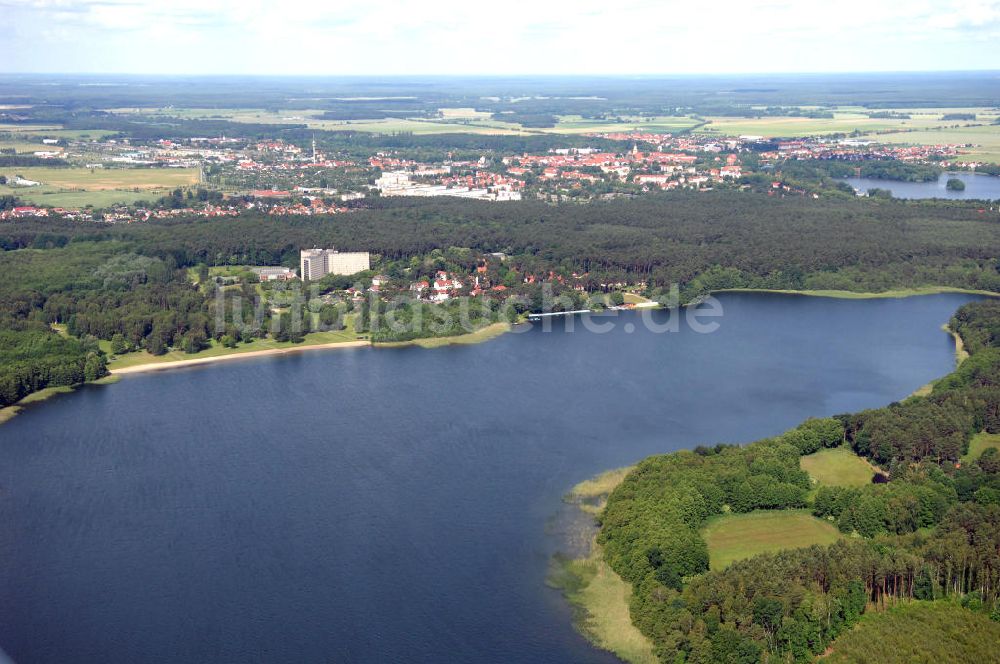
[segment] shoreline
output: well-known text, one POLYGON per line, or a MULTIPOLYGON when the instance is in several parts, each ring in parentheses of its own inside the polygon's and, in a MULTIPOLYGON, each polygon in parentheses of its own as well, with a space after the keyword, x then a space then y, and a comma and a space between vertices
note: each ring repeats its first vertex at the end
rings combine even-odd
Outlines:
MULTIPOLYGON (((604 561, 602 548, 595 533, 591 538, 587 552, 579 557, 556 556, 548 584, 559 590, 574 612, 573 626, 596 648, 608 651, 630 664, 644 664, 657 661, 652 642, 632 623, 629 605, 633 588, 604 561)), ((604 508, 611 493, 635 467, 634 465, 605 471, 574 486, 563 499, 582 512, 596 519, 604 508)), ((861 294, 844 291, 787 291, 752 289, 729 289, 713 292, 766 292, 849 299, 869 299, 911 296, 953 292, 999 297, 998 293, 945 288, 936 288, 861 294)), ((954 339, 956 370, 969 355, 960 336, 946 322, 940 328, 954 339)), ((928 395, 939 378, 915 391, 909 398, 928 395)), ((888 474, 866 458, 860 457, 874 473, 888 474)))
MULTIPOLYGON (((467 334, 444 337, 429 337, 397 342, 374 342, 363 340, 327 342, 245 351, 239 349, 206 357, 192 357, 188 359, 167 359, 120 367, 109 366, 109 376, 91 384, 108 384, 125 375, 211 364, 235 359, 264 357, 317 350, 366 347, 379 348, 394 348, 417 347, 428 349, 456 345, 470 345, 486 342, 514 330, 522 321, 514 323, 494 323, 467 334)), ((767 293, 848 299, 902 298, 915 296, 951 293, 1000 297, 1000 293, 982 290, 930 286, 917 288, 889 290, 877 293, 836 290, 807 290, 739 288, 714 290, 709 293, 767 293)), ((27 396, 19 402, 0 409, 0 425, 13 417, 26 405, 46 399, 56 393, 71 391, 78 386, 65 387, 48 389, 27 396)), ((944 329, 956 339, 956 359, 959 364, 967 355, 960 338, 944 325, 944 329)), ((654 300, 648 300, 633 308, 638 309, 654 308, 663 310, 663 305, 654 300)), ((921 394, 932 386, 930 384, 916 390, 912 396, 921 394)), ((695 305, 696 301, 680 306, 685 307, 695 305)))
POLYGON ((59 386, 49 387, 30 394, 15 403, 0 409, 0 425, 11 420, 27 407, 32 404, 45 401, 57 395, 70 393, 85 385, 106 385, 118 382, 120 377, 110 374, 94 381, 65 386, 59 386))
POLYGON ((372 342, 373 348, 394 348, 417 347, 428 349, 454 345, 473 345, 491 340, 513 330, 514 325, 506 322, 499 322, 488 325, 466 334, 443 337, 424 337, 406 341, 384 342, 372 342))
MULTIPOLYGON (((612 653, 624 661, 634 664, 654 664, 659 661, 655 654, 653 643, 632 623, 629 604, 633 590, 630 584, 623 579, 604 561, 602 547, 596 542, 596 532, 589 538, 589 550, 581 557, 565 557, 557 555, 553 562, 553 570, 547 584, 558 589, 573 609, 575 629, 594 647, 612 653)), ((574 486, 563 500, 593 519, 603 508, 608 496, 636 466, 628 466, 603 472, 574 486)))
POLYGON ((397 348, 410 347, 433 348, 452 345, 470 345, 484 342, 497 337, 511 330, 513 326, 507 323, 494 323, 467 334, 444 337, 430 337, 398 342, 374 342, 367 340, 343 341, 298 345, 278 348, 243 351, 237 349, 233 352, 204 357, 193 357, 189 359, 165 360, 109 369, 110 373, 115 376, 162 370, 173 368, 195 366, 230 360, 290 354, 309 351, 367 347, 378 348, 397 348))
MULTIPOLYGON (((194 357, 187 359, 157 361, 117 368, 110 366, 108 371, 113 375, 122 375, 152 371, 174 367, 194 366, 243 357, 259 357, 314 350, 371 346, 375 348, 401 348, 408 347, 433 348, 454 345, 470 345, 491 340, 513 330, 521 321, 513 324, 504 322, 493 323, 470 333, 445 337, 426 337, 396 342, 373 342, 365 340, 341 341, 248 351, 236 349, 232 352, 205 357, 194 357)), ((710 293, 771 293, 847 299, 865 299, 894 298, 947 293, 958 293, 1000 297, 1000 293, 988 291, 943 287, 927 287, 923 288, 892 290, 879 293, 832 290, 794 290, 742 288, 717 290, 710 293)), ((633 308, 639 309, 651 308, 664 309, 663 305, 653 300, 648 300, 633 308)), ((681 306, 690 306, 695 303, 689 303, 681 306)))
POLYGON ((117 368, 110 368, 109 373, 116 376, 200 365, 239 359, 299 353, 314 350, 367 347, 372 345, 370 341, 359 340, 357 341, 344 341, 316 344, 312 344, 281 348, 266 349, 222 354, 206 357, 177 360, 167 360, 159 362, 153 362, 117 368))
MULTIPOLYGON (((959 334, 952 330, 949 324, 945 323, 939 328, 953 338, 955 346, 954 352, 955 356, 955 366, 956 370, 969 356, 969 352, 965 350, 964 342, 959 334)), ((907 399, 915 397, 922 397, 929 396, 933 391, 934 386, 942 379, 938 378, 931 381, 908 395, 907 399)))
POLYGON ((879 292, 859 292, 843 290, 829 289, 802 290, 796 289, 776 289, 734 288, 714 290, 710 294, 723 293, 769 293, 818 297, 826 297, 836 299, 895 299, 926 295, 931 295, 953 293, 958 294, 979 295, 996 298, 1000 297, 1000 293, 991 291, 942 286, 928 286, 924 287, 896 289, 879 292))

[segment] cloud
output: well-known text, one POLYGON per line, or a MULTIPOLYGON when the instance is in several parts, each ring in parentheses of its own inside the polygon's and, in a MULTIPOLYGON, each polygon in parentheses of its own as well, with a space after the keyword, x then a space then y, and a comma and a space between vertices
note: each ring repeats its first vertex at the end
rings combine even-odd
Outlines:
POLYGON ((384 0, 370 3, 342 0, 0 0, 0 10, 9 17, 13 38, 0 45, 0 67, 33 70, 56 63, 91 71, 110 66, 116 71, 341 74, 400 73, 648 73, 722 71, 820 71, 851 68, 890 69, 962 67, 1000 67, 1000 52, 974 55, 962 38, 982 39, 1000 35, 1000 0, 841 0, 834 11, 819 3, 784 0, 717 1, 712 4, 673 0, 509 0, 493 3, 458 0, 384 0), (952 58, 935 67, 935 59, 952 58))

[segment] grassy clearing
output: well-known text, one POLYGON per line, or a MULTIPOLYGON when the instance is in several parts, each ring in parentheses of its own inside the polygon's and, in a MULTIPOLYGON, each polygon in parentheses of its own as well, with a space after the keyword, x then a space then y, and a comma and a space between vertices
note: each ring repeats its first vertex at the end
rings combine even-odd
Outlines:
POLYGON ((832 524, 812 516, 807 510, 780 510, 776 511, 760 511, 747 514, 721 516, 711 520, 701 531, 708 545, 711 569, 718 570, 723 569, 733 562, 767 552, 805 547, 815 544, 828 545, 843 537, 832 524))
POLYGON ((398 342, 385 342, 375 343, 374 347, 389 348, 395 348, 413 346, 424 348, 436 348, 451 345, 465 345, 481 343, 497 337, 509 331, 512 327, 507 323, 500 322, 486 326, 468 334, 446 337, 437 337, 398 342))
POLYGON ((1000 642, 1000 624, 991 620, 985 615, 945 602, 912 602, 881 613, 871 612, 865 614, 857 626, 838 637, 833 643, 823 661, 835 664, 859 663, 884 664, 987 662, 998 662, 997 646, 1000 642))
POLYGON ((629 602, 632 591, 631 586, 623 580, 604 562, 602 549, 595 543, 592 547, 590 555, 585 559, 556 561, 559 568, 550 578, 550 585, 560 588, 575 610, 575 626, 595 645, 613 653, 623 660, 635 664, 654 664, 658 662, 651 642, 632 624, 629 611, 629 602))
POLYGON ((653 301, 643 296, 633 293, 626 293, 623 292, 624 302, 630 304, 640 304, 647 303, 653 301))
POLYGON ((992 448, 1000 451, 1000 434, 993 434, 982 432, 972 436, 967 454, 962 457, 962 462, 967 463, 973 462, 980 457, 985 450, 992 448))
POLYGON ((819 484, 830 486, 864 486, 870 483, 873 475, 873 470, 869 464, 846 447, 824 449, 812 454, 800 458, 800 467, 809 474, 811 478, 819 484))

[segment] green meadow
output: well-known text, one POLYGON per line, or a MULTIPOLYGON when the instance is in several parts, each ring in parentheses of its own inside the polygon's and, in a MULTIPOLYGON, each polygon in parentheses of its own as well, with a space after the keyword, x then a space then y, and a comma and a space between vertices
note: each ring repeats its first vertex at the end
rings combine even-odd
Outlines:
POLYGON ((829 545, 842 537, 833 525, 813 516, 806 510, 773 510, 721 516, 713 519, 700 531, 708 546, 711 570, 720 570, 734 562, 767 552, 806 547, 816 544, 829 545))
POLYGON ((972 462, 979 458, 987 449, 996 449, 1000 452, 1000 434, 993 434, 982 432, 977 434, 971 439, 968 452, 962 457, 962 461, 966 463, 972 462))
POLYGON ((870 483, 873 475, 873 470, 866 461, 855 454, 847 447, 824 449, 809 455, 800 458, 800 467, 805 471, 819 484, 830 486, 864 486, 870 483))

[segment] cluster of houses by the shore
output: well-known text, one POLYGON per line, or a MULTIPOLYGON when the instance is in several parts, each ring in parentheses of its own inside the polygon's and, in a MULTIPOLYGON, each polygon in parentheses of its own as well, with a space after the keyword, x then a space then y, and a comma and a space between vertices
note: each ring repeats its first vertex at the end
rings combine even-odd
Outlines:
MULTIPOLYGON (((590 289, 619 290, 630 288, 641 290, 646 287, 644 283, 635 284, 625 282, 595 283, 587 273, 564 276, 553 271, 539 274, 515 272, 516 282, 510 286, 495 282, 490 275, 490 265, 492 261, 504 262, 508 258, 500 252, 483 256, 473 272, 465 274, 447 270, 436 270, 432 276, 410 281, 392 278, 384 274, 376 274, 362 284, 361 280, 344 290, 349 299, 360 300, 370 296, 387 300, 400 295, 431 303, 441 303, 457 297, 480 297, 487 296, 505 298, 515 292, 518 284, 527 286, 548 282, 580 292, 590 289)), ((341 252, 335 249, 301 249, 299 270, 283 266, 257 266, 249 269, 263 282, 279 282, 300 280, 317 281, 329 275, 360 276, 371 269, 371 254, 367 252, 341 252)))

